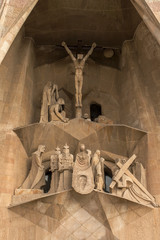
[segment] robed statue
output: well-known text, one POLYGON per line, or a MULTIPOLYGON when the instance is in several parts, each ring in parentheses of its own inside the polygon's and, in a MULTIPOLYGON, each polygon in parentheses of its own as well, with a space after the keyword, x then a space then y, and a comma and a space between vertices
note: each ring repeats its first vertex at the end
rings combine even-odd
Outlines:
POLYGON ((55 83, 54 85, 50 80, 45 86, 43 90, 42 102, 41 109, 40 123, 47 123, 49 120, 49 112, 50 106, 55 105, 53 104, 57 104, 56 103, 59 98, 58 87, 55 83))
POLYGON ((80 147, 80 151, 76 156, 76 158, 75 163, 73 169, 72 186, 76 192, 80 193, 81 194, 88 194, 92 192, 94 188, 94 178, 92 170, 91 161, 91 151, 89 150, 85 150, 85 145, 83 144, 82 143, 80 147))

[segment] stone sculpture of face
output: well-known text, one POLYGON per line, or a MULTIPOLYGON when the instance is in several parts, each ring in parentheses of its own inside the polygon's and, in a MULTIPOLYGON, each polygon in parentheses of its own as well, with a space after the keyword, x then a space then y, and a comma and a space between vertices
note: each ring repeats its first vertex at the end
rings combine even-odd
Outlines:
POLYGON ((88 113, 85 113, 84 115, 84 119, 88 119, 89 117, 88 113))
POLYGON ((88 155, 91 156, 91 150, 88 149, 86 150, 88 155))
POLYGON ((52 89, 53 85, 53 84, 50 80, 47 84, 49 89, 52 89))
POLYGON ((57 147, 55 151, 55 152, 58 156, 61 152, 60 148, 57 147))
POLYGON ((65 105, 65 102, 63 98, 59 98, 58 101, 59 104, 61 105, 65 105))
POLYGON ((87 177, 85 175, 81 175, 79 178, 79 181, 80 189, 84 190, 85 187, 87 182, 87 177))
POLYGON ((63 148, 63 153, 68 154, 69 154, 69 146, 65 145, 63 148))
POLYGON ((97 150, 96 152, 99 157, 100 155, 100 150, 97 150))
POLYGON ((102 156, 100 159, 102 163, 105 161, 105 160, 102 156))
POLYGON ((86 145, 82 144, 80 146, 80 151, 84 151, 85 150, 85 146, 86 145))
POLYGON ((78 60, 82 60, 83 58, 83 54, 77 54, 77 58, 78 60))
POLYGON ((122 164, 125 164, 127 162, 125 161, 127 160, 123 159, 121 160, 122 164))
POLYGON ((45 152, 45 146, 43 145, 39 145, 39 150, 41 153, 45 152))

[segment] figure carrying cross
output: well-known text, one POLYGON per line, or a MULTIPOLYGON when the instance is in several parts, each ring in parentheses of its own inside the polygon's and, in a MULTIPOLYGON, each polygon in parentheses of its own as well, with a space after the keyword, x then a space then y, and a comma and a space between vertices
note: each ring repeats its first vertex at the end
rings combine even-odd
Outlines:
POLYGON ((81 108, 82 106, 82 95, 83 77, 83 71, 85 63, 88 58, 92 53, 95 47, 96 47, 96 43, 93 43, 91 48, 85 56, 83 58, 83 54, 77 54, 77 58, 75 58, 73 54, 65 42, 62 42, 62 45, 70 56, 74 64, 75 70, 75 86, 76 92, 75 94, 76 102, 75 106, 81 108))
POLYGON ((124 159, 118 159, 115 161, 117 169, 116 169, 112 179, 112 181, 110 185, 110 192, 115 195, 126 198, 126 199, 133 200, 141 204, 155 206, 153 207, 158 207, 158 205, 156 202, 156 200, 147 190, 128 169, 134 161, 136 159, 136 155, 134 153, 127 161, 124 157, 124 159))

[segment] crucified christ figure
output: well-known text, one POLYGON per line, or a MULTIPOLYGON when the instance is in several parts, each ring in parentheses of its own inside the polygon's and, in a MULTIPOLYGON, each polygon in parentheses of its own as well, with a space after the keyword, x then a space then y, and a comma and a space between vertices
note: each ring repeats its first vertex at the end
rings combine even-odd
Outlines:
POLYGON ((82 95, 83 77, 83 71, 85 63, 88 58, 92 53, 95 47, 96 47, 96 43, 93 43, 91 48, 88 52, 84 58, 83 55, 84 54, 77 54, 77 58, 75 58, 71 51, 68 47, 66 43, 64 42, 62 42, 62 45, 70 56, 74 64, 75 68, 75 87, 76 91, 75 95, 76 101, 76 107, 82 107, 82 95))

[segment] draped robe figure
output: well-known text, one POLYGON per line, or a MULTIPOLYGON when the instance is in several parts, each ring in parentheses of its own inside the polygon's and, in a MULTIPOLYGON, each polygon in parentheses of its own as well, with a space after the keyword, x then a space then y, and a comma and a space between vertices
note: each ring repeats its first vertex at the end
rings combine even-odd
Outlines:
POLYGON ((59 98, 57 102, 54 104, 52 104, 49 108, 49 113, 51 122, 52 121, 60 121, 65 122, 65 123, 69 121, 69 120, 70 119, 66 118, 66 114, 64 110, 63 111, 63 107, 65 104, 64 99, 60 98, 59 98))
POLYGON ((57 85, 52 83, 53 82, 48 82, 45 86, 43 92, 42 101, 41 110, 40 123, 47 123, 49 120, 49 107, 54 104, 56 103, 59 98, 58 90, 58 86, 57 85))
POLYGON ((60 148, 57 147, 55 153, 56 154, 51 155, 50 164, 50 170, 52 173, 50 188, 49 193, 52 193, 57 192, 58 185, 59 181, 59 174, 58 170, 59 166, 59 157, 61 153, 60 148))
POLYGON ((101 158, 100 155, 100 150, 96 150, 95 154, 93 155, 92 164, 92 168, 94 176, 95 186, 96 189, 100 191, 103 191, 104 185, 104 158, 101 158))
POLYGON ((63 148, 62 154, 59 155, 59 170, 58 170, 60 175, 59 176, 58 192, 66 190, 71 189, 72 185, 72 180, 73 162, 73 156, 71 153, 70 155, 69 146, 66 144, 63 148))
POLYGON ((45 171, 44 167, 42 163, 42 154, 43 154, 45 150, 45 146, 44 145, 40 145, 39 144, 38 149, 36 152, 32 153, 32 162, 31 169, 26 179, 20 188, 23 189, 39 189, 43 186, 45 185, 45 171))
POLYGON ((76 157, 75 163, 73 169, 72 187, 73 187, 76 192, 83 194, 87 194, 92 192, 94 188, 94 179, 91 164, 91 153, 88 149, 88 154, 85 150, 85 146, 83 143, 80 147, 80 153, 77 154, 76 157))

